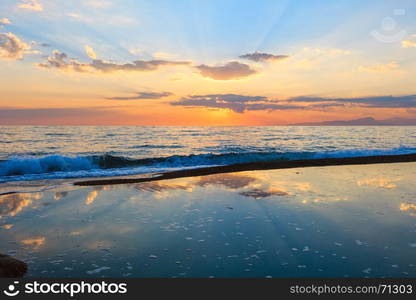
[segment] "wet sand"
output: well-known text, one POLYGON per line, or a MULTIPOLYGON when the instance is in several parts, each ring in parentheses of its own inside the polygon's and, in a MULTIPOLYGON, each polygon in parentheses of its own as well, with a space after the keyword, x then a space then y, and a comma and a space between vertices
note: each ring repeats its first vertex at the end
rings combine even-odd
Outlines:
POLYGON ((17 193, 0 196, 0 252, 27 263, 28 268, 27 277, 280 277, 416 277, 416 265, 414 255, 416 244, 416 203, 415 199, 416 163, 399 163, 332 166, 235 172, 115 185, 84 186, 64 185, 33 193, 17 193))
POLYGON ((261 162, 238 164, 200 168, 167 172, 156 175, 152 177, 140 178, 106 178, 100 179, 75 181, 73 185, 84 186, 90 186, 118 184, 136 183, 178 178, 200 176, 225 173, 249 171, 262 170, 285 169, 305 167, 335 166, 346 165, 384 164, 389 163, 412 162, 416 162, 416 154, 407 154, 403 155, 364 156, 360 157, 336 158, 312 159, 305 160, 275 161, 261 162))

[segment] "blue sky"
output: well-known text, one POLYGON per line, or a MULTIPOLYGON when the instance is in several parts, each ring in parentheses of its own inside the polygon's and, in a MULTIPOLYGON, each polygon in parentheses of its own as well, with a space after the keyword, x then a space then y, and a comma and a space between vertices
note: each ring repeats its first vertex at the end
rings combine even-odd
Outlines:
MULTIPOLYGON (((201 60, 220 60, 231 57, 250 51, 290 51, 295 46, 309 43, 316 47, 324 46, 357 48, 369 42, 369 32, 379 27, 383 18, 389 16, 394 16, 400 27, 410 32, 416 32, 416 1, 365 1, 351 0, 325 1, 319 0, 275 1, 225 1, 213 0, 185 1, 181 0, 173 1, 160 0, 152 1, 115 0, 111 1, 62 1, 43 1, 44 12, 36 13, 15 8, 17 0, 3 0, 0 4, 1 12, 14 22, 8 28, 26 39, 43 41, 76 55, 84 55, 83 48, 73 42, 86 41, 94 46, 104 46, 104 50, 116 58, 132 59, 127 47, 136 47, 142 50, 142 55, 162 50, 201 60), (395 16, 394 9, 405 9, 406 13, 402 16, 395 16), (71 13, 79 15, 80 19, 68 17, 71 13), (103 4, 94 6, 94 2, 103 4)), ((371 41, 376 49, 378 45, 377 41, 371 41)))

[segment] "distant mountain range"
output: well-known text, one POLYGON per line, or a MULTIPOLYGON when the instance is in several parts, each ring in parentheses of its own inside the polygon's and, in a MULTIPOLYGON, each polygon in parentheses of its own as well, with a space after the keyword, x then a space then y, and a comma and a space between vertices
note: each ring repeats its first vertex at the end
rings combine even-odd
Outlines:
POLYGON ((362 118, 351 120, 339 120, 319 122, 301 123, 291 124, 297 126, 409 126, 416 125, 416 119, 394 118, 387 119, 383 120, 377 120, 371 117, 362 118))

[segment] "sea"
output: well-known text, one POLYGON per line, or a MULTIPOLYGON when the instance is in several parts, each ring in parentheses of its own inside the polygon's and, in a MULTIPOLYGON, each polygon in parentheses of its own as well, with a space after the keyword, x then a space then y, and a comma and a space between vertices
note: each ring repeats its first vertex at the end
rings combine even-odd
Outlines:
POLYGON ((218 127, 107 126, 0 126, 0 183, 18 181, 115 176, 155 173, 174 170, 252 162, 260 162, 276 160, 288 160, 402 154, 416 153, 416 127, 396 126, 304 126, 218 127))

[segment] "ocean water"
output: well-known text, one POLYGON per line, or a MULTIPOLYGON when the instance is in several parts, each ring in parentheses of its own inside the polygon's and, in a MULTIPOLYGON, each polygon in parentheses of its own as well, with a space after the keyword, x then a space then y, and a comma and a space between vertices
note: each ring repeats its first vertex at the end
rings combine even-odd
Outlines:
POLYGON ((8 254, 29 264, 26 277, 68 277, 72 278, 95 277, 119 278, 126 277, 233 277, 263 278, 267 277, 328 277, 343 278, 416 277, 415 252, 416 248, 415 223, 416 208, 414 183, 416 179, 416 163, 380 165, 340 166, 233 173, 132 184, 89 187, 64 186, 34 193, 21 193, 0 196, 0 253, 8 254))
POLYGON ((347 157, 368 155, 416 153, 416 127, 382 126, 368 127, 364 126, 328 127, 279 126, 263 127, 184 127, 118 126, 0 126, 0 182, 22 181, 46 179, 113 176, 160 172, 168 170, 261 161, 323 158, 324 157, 347 157))

